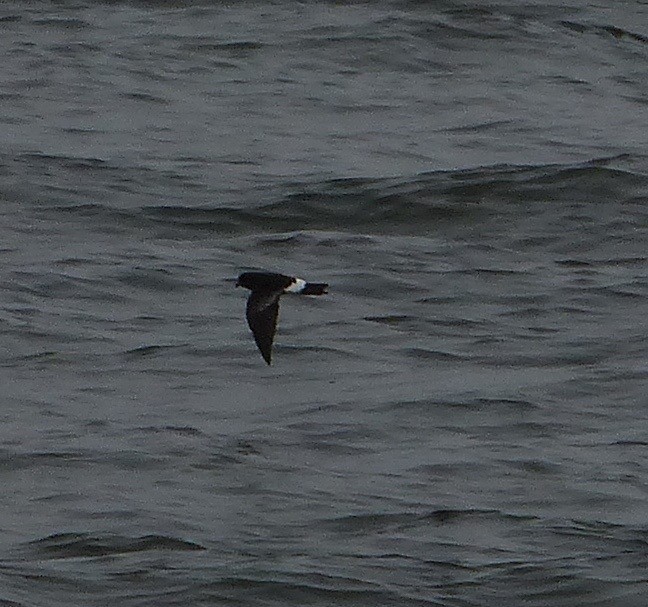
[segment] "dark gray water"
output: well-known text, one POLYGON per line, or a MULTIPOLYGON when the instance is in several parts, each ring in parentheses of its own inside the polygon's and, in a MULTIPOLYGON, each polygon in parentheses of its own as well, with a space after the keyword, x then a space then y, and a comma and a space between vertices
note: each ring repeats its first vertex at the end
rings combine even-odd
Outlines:
POLYGON ((0 9, 0 252, 2 257, 0 322, 0 605, 16 607, 209 605, 645 607, 648 590, 648 101, 648 5, 644 2, 319 2, 86 2, 4 2, 0 9), (265 366, 244 323, 245 293, 233 287, 237 273, 254 267, 281 271, 332 284, 327 298, 284 298, 272 367, 265 366))

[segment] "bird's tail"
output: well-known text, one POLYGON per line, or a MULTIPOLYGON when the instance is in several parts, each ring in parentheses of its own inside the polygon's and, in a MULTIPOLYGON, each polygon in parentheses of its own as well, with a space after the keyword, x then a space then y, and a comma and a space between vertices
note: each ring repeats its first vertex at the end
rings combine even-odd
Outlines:
POLYGON ((326 293, 329 285, 325 283, 306 283, 306 284, 300 294, 307 295, 322 295, 326 293))

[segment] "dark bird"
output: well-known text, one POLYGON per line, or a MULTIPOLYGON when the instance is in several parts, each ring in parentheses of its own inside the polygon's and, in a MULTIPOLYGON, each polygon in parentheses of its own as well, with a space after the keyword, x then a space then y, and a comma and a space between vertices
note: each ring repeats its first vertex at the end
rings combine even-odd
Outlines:
POLYGON ((321 295, 327 293, 328 284, 322 283, 309 283, 302 279, 269 272, 244 272, 238 278, 237 285, 252 290, 246 305, 246 317, 258 347, 267 365, 271 364, 272 347, 277 323, 280 296, 287 293, 306 295, 321 295))

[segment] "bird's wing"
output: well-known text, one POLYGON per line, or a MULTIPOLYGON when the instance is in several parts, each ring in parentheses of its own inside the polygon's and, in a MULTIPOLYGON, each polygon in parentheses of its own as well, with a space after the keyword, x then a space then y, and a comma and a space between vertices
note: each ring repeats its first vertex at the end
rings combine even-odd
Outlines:
POLYGON ((253 291, 248 299, 246 309, 246 315, 249 326, 252 331, 257 345, 264 359, 268 365, 271 364, 271 357, 273 341, 276 329, 279 306, 279 298, 283 291, 253 291))

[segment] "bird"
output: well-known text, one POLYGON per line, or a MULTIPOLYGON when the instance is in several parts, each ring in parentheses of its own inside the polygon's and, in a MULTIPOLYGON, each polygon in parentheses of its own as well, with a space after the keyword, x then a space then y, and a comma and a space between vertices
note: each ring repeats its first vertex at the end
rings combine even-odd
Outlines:
POLYGON ((329 285, 325 283, 311 283, 299 278, 271 272, 245 272, 239 275, 236 285, 249 289, 251 293, 248 298, 246 308, 246 318, 260 352, 267 364, 271 365, 273 343, 276 329, 279 307, 279 299, 284 294, 290 293, 304 295, 322 295, 327 293, 329 285))

